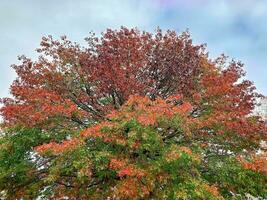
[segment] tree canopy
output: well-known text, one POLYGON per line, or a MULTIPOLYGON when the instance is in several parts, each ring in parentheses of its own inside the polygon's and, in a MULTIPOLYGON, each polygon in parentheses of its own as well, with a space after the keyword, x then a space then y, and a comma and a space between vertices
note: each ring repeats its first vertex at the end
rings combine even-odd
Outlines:
POLYGON ((0 99, 4 106, 0 108, 0 112, 4 120, 2 126, 4 132, 0 140, 0 196, 7 199, 34 199, 38 198, 52 199, 246 199, 247 194, 267 199, 267 161, 266 152, 261 145, 267 138, 267 124, 261 117, 252 114, 259 95, 251 81, 245 79, 242 62, 230 61, 223 55, 216 59, 210 59, 204 45, 194 45, 187 31, 179 35, 174 31, 163 31, 159 28, 153 33, 123 27, 118 30, 107 29, 99 38, 93 33, 85 39, 88 44, 84 47, 70 41, 65 36, 56 41, 50 36, 42 38, 40 46, 37 50, 39 57, 36 62, 24 56, 19 57, 20 65, 13 65, 18 77, 11 86, 12 98, 0 99))

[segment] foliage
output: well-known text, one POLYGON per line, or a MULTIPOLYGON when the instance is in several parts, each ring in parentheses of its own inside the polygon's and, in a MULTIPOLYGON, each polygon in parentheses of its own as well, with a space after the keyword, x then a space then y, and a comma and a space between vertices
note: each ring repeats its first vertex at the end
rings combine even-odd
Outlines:
POLYGON ((209 60, 203 46, 194 46, 187 32, 177 36, 175 32, 169 31, 164 34, 159 28, 154 35, 148 33, 122 27, 119 31, 107 30, 99 39, 93 35, 87 39, 88 48, 81 47, 63 37, 61 41, 53 40, 52 37, 43 38, 39 51, 41 55, 36 63, 22 56, 22 65, 14 66, 19 77, 11 86, 12 99, 2 99, 4 106, 0 109, 4 120, 3 126, 5 134, 0 138, 0 189, 5 199, 33 199, 38 197, 45 199, 211 199, 246 199, 247 194, 267 199, 266 153, 259 143, 266 141, 267 131, 266 122, 259 117, 251 114, 258 96, 252 83, 244 79, 243 64, 233 61, 229 63, 224 55, 213 61, 209 60))
POLYGON ((2 100, 5 105, 1 110, 6 126, 18 124, 34 127, 58 126, 59 123, 68 127, 87 126, 93 121, 98 121, 103 119, 108 110, 120 107, 128 98, 130 94, 148 95, 152 98, 158 96, 165 97, 178 92, 189 95, 196 86, 195 82, 201 72, 199 65, 205 57, 203 46, 194 46, 187 32, 177 36, 174 31, 169 31, 164 35, 159 28, 155 35, 135 29, 128 29, 123 27, 120 31, 107 30, 100 38, 96 38, 93 34, 86 39, 88 47, 81 47, 63 37, 58 41, 49 36, 42 39, 41 46, 38 50, 40 54, 39 59, 35 62, 24 56, 20 56, 21 64, 13 66, 18 75, 17 80, 11 85, 11 92, 15 99, 6 98, 2 100))
POLYGON ((28 195, 38 195, 38 188, 40 187, 38 179, 38 173, 36 173, 36 169, 38 166, 38 159, 34 155, 33 147, 35 146, 49 141, 49 137, 41 133, 40 130, 34 129, 29 130, 17 128, 13 130, 14 134, 7 133, 7 135, 0 139, 0 149, 1 147, 0 156, 0 189, 4 190, 9 199, 13 199, 18 196, 24 195, 26 190, 28 195))

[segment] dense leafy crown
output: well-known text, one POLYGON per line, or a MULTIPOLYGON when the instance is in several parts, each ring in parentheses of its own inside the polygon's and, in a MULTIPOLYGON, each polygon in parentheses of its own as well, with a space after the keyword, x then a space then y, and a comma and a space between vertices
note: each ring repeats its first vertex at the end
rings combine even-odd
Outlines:
POLYGON ((86 39, 88 47, 81 47, 63 37, 58 42, 51 37, 43 38, 39 49, 40 57, 36 62, 22 56, 20 65, 13 65, 18 77, 11 86, 12 98, 5 98, 1 100, 4 104, 0 111, 4 121, 2 125, 4 133, 0 140, 0 196, 7 199, 33 199, 37 197, 47 199, 244 199, 249 195, 267 198, 267 166, 266 153, 260 144, 266 140, 267 132, 266 122, 259 117, 252 114, 258 96, 252 83, 244 78, 243 63, 232 61, 228 63, 226 57, 222 56, 215 60, 210 60, 203 46, 193 45, 188 33, 177 34, 172 31, 162 32, 159 28, 155 34, 122 27, 120 30, 108 30, 99 37, 92 35, 86 39))

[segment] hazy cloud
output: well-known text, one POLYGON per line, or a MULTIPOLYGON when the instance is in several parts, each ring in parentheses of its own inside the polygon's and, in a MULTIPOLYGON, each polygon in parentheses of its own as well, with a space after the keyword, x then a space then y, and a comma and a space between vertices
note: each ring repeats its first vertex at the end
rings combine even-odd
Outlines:
POLYGON ((38 47, 41 37, 50 34, 56 37, 62 35, 66 35, 71 39, 80 42, 85 38, 90 30, 99 33, 107 28, 117 28, 122 25, 130 27, 136 27, 147 30, 152 31, 158 26, 167 29, 174 29, 178 31, 182 31, 189 28, 195 43, 207 43, 212 57, 218 56, 219 54, 224 52, 231 57, 241 60, 246 64, 246 69, 248 72, 248 78, 254 81, 259 90, 267 95, 267 67, 265 66, 267 62, 267 42, 266 38, 267 32, 267 0, 186 0, 82 0, 48 0, 44 1, 38 0, 0 0, 0 86, 0 97, 7 96, 9 86, 15 75, 13 71, 8 66, 16 62, 17 55, 25 54, 30 57, 36 56, 34 49, 38 47))

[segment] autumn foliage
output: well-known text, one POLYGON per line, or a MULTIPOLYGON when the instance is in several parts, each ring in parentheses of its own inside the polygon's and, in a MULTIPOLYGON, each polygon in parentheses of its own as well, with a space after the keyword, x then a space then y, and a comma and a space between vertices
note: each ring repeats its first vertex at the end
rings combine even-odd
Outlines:
POLYGON ((5 132, 4 136, 0 139, 0 189, 4 198, 11 199, 31 199, 39 197, 51 199, 226 199, 244 199, 248 194, 267 199, 266 153, 260 144, 267 140, 267 123, 258 116, 252 115, 258 96, 252 83, 244 78, 243 64, 235 61, 228 62, 226 57, 222 56, 215 60, 209 59, 203 45, 193 45, 188 33, 177 34, 173 31, 162 32, 159 28, 155 34, 122 27, 120 30, 108 30, 99 38, 93 34, 86 39, 87 46, 83 47, 62 37, 60 41, 54 40, 51 36, 43 38, 39 50, 40 56, 36 62, 24 56, 20 57, 21 64, 13 66, 18 76, 11 86, 12 98, 5 98, 1 100, 4 105, 0 110, 4 120, 2 126, 5 132))

